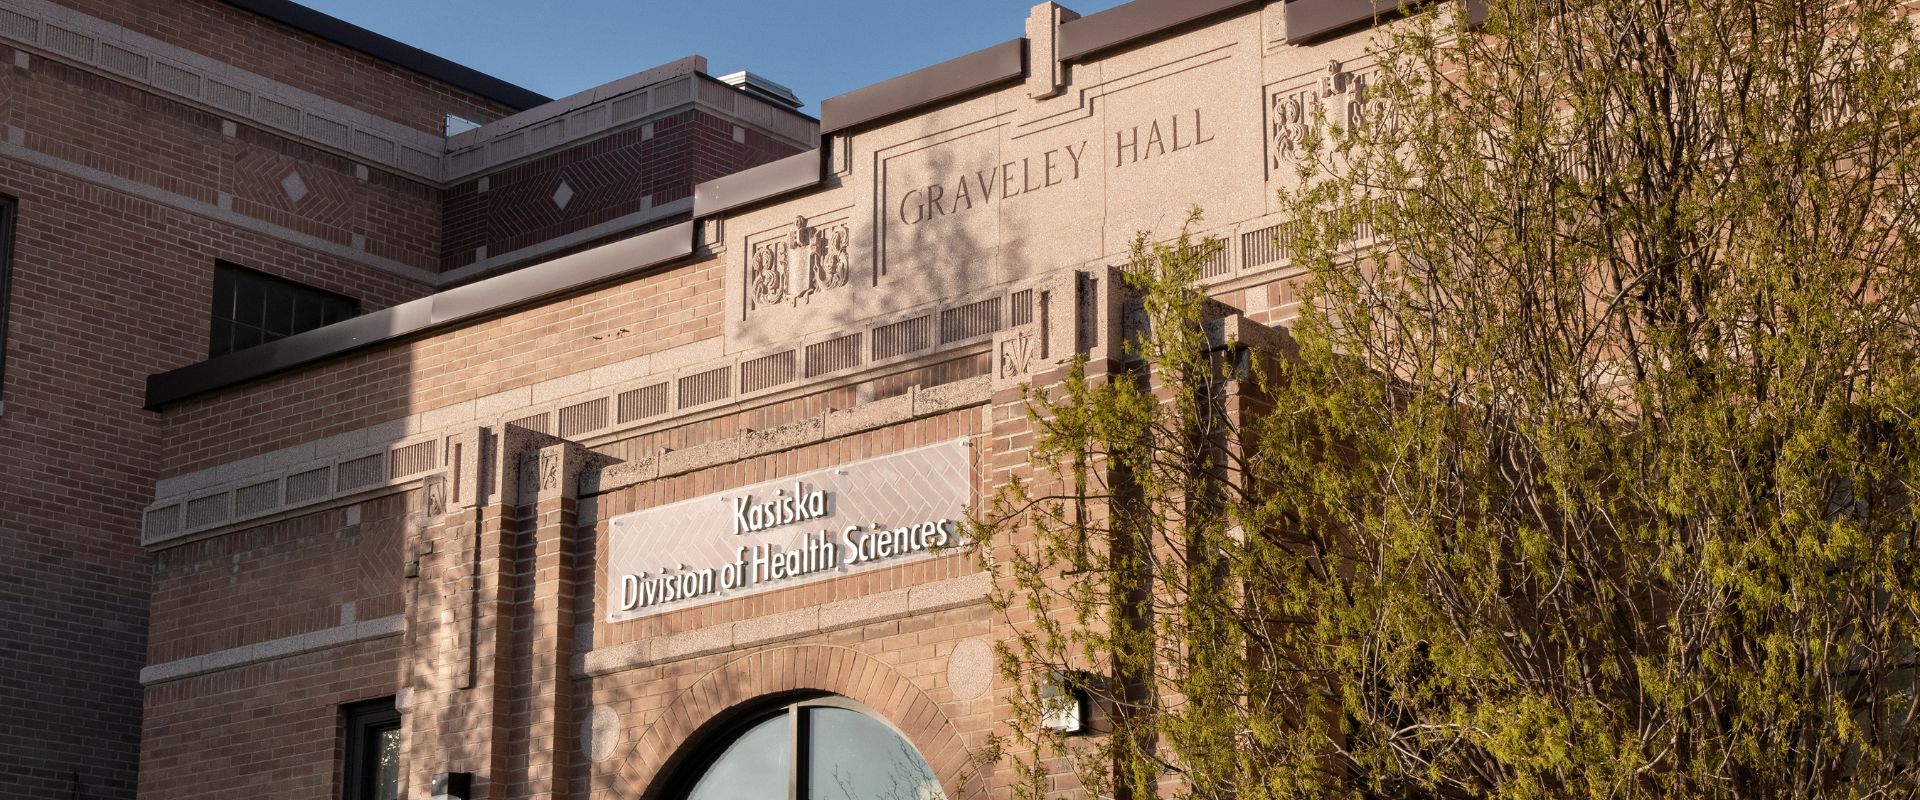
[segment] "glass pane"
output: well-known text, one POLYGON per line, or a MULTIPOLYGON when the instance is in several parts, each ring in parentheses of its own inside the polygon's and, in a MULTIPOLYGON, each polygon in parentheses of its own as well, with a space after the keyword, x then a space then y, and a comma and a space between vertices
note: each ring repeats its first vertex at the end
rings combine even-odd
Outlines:
POLYGON ((309 298, 302 298, 295 304, 295 316, 292 332, 296 333, 308 331, 323 326, 325 301, 309 298))
POLYGON ((736 739, 708 769, 688 796, 690 800, 782 800, 788 797, 790 764, 789 743, 789 718, 783 714, 758 724, 736 739))
POLYGON ((350 303, 340 301, 326 302, 323 312, 323 324, 331 324, 351 318, 354 314, 354 306, 350 303))
POLYGON ((295 301, 294 291, 287 287, 269 287, 266 292, 265 301, 264 326, 270 339, 282 338, 293 332, 293 309, 295 301))
POLYGON ((944 794, 930 768, 911 745, 885 724, 855 711, 830 707, 808 708, 807 800, 944 800, 944 794))
POLYGON ((261 326, 264 321, 265 287, 262 282, 247 275, 236 275, 236 293, 233 317, 235 321, 246 325, 261 326))
POLYGON ((212 320, 209 355, 217 356, 232 352, 233 325, 229 320, 217 317, 212 320))
POLYGON ((242 325, 235 325, 233 330, 231 351, 238 351, 257 346, 263 343, 262 333, 259 329, 242 325))
POLYGON ((377 761, 375 765, 373 795, 374 800, 398 800, 398 793, 400 730, 396 727, 378 731, 375 735, 376 741, 374 745, 377 755, 377 761))
POLYGON ((215 272, 214 281, 212 313, 215 318, 232 319, 236 290, 233 270, 222 267, 217 267, 215 272))

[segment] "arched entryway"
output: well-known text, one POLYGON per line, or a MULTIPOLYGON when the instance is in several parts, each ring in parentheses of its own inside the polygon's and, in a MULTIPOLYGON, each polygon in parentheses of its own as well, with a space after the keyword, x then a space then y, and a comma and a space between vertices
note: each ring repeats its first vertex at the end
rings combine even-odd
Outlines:
MULTIPOLYGON (((768 720, 785 719, 790 736, 797 726, 824 721, 879 738, 870 721, 907 744, 941 788, 937 797, 964 800, 983 794, 967 748, 954 724, 925 692, 892 667, 859 651, 839 646, 803 645, 766 650, 745 655, 709 672, 677 696, 654 723, 641 733, 615 780, 616 797, 661 800, 686 798, 709 767, 768 720), (816 718, 785 716, 796 711, 816 718), (859 720, 840 712, 859 714, 859 720)), ((780 726, 777 721, 758 734, 763 742, 780 726)), ((782 792, 774 797, 810 796, 782 792)), ((789 749, 798 758, 811 754, 789 749)))
POLYGON ((746 800, 752 798, 799 800, 946 800, 945 792, 926 761, 898 730, 863 705, 841 697, 828 695, 768 704, 745 712, 739 722, 693 745, 697 750, 669 780, 663 796, 668 800, 746 800))

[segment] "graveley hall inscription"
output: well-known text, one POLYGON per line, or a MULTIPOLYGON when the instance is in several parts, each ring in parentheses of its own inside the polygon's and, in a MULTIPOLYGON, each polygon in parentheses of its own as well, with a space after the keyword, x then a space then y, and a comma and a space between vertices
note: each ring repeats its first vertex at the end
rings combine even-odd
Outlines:
MULTIPOLYGON (((1045 193, 1051 188, 1078 181, 1096 167, 1089 152, 1090 141, 1084 140, 941 179, 903 192, 892 210, 898 222, 910 227, 945 216, 962 214, 1019 198, 1045 193)), ((1111 154, 1105 159, 1114 170, 1157 159, 1164 159, 1214 141, 1201 108, 1113 130, 1108 136, 1111 154)))

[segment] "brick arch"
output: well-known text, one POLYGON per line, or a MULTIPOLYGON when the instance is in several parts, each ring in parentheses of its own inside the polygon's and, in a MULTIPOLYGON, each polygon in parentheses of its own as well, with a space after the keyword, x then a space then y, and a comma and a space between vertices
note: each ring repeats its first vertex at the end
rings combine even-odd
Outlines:
POLYGON ((735 710, 768 697, 792 692, 824 692, 842 696, 871 707, 897 728, 926 760, 951 800, 984 797, 983 780, 971 770, 971 754, 953 723, 928 695, 890 665, 858 651, 841 646, 799 645, 749 653, 713 670, 677 695, 635 742, 613 780, 614 797, 657 799, 688 752, 735 710))

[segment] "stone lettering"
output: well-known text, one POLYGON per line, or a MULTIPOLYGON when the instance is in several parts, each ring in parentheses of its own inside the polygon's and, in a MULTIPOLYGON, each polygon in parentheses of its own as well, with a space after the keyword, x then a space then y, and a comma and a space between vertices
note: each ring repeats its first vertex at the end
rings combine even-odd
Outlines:
POLYGON ((1141 125, 1115 132, 1115 169, 1196 147, 1214 141, 1216 137, 1205 132, 1201 108, 1194 108, 1191 112, 1153 120, 1145 126, 1144 139, 1141 125), (1183 122, 1190 119, 1191 123, 1183 132, 1183 122))
POLYGON ((1067 183, 1082 177, 1081 161, 1089 143, 1083 141, 962 175, 957 178, 907 190, 902 194, 896 213, 901 224, 912 226, 943 216, 972 210, 1067 183))

